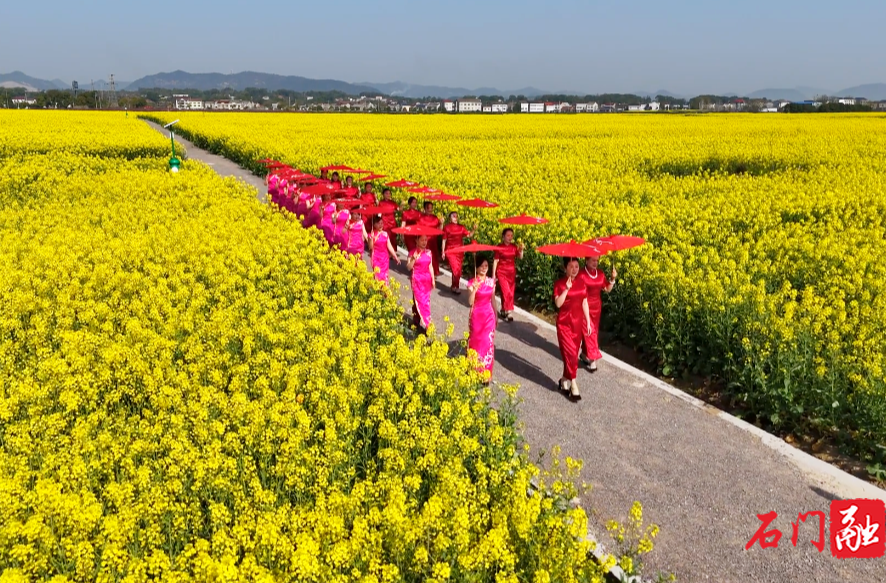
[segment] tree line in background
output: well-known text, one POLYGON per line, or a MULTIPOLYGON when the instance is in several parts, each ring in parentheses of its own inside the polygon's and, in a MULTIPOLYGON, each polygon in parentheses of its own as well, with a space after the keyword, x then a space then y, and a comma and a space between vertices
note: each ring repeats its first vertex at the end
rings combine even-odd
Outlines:
MULTIPOLYGON (((313 103, 329 103, 355 96, 338 91, 299 92, 287 90, 270 91, 260 88, 247 88, 242 90, 216 89, 205 91, 190 89, 173 90, 155 88, 136 91, 118 91, 115 96, 120 109, 166 108, 173 105, 173 95, 186 94, 192 98, 208 101, 231 99, 252 102, 269 106, 274 102, 281 108, 291 108, 313 103)), ((528 102, 612 103, 622 105, 643 104, 653 100, 664 106, 687 106, 694 110, 704 109, 706 105, 732 103, 741 98, 754 109, 753 105, 767 100, 714 95, 701 95, 688 99, 664 95, 644 96, 633 94, 605 93, 582 95, 552 94, 530 97, 523 95, 481 95, 464 97, 479 99, 484 105, 503 102, 512 103, 528 102)), ((5 89, 0 106, 15 108, 12 98, 26 96, 36 101, 28 107, 65 109, 72 108, 94 109, 107 108, 111 98, 107 91, 87 90, 59 90, 55 89, 34 93, 19 87, 5 89)), ((859 104, 849 105, 823 100, 819 106, 807 103, 791 103, 783 109, 788 113, 811 112, 855 112, 872 111, 871 106, 859 104)), ((419 99, 384 95, 380 93, 363 93, 360 97, 372 98, 382 96, 389 102, 404 104, 419 101, 441 101, 438 97, 428 96, 419 99)))

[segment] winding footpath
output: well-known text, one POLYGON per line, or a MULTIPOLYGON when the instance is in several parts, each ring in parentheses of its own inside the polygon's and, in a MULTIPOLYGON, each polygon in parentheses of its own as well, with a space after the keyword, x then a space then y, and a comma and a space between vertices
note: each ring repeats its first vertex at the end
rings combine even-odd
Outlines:
MULTIPOLYGON (((801 526, 797 547, 791 545, 792 525, 800 512, 824 511, 827 516, 831 499, 870 498, 886 499, 886 492, 812 457, 774 437, 697 400, 607 355, 595 374, 579 371, 583 400, 574 404, 555 389, 561 366, 554 327, 518 309, 513 323, 498 321, 494 381, 519 385, 520 417, 526 441, 542 452, 560 444, 563 454, 584 460, 581 479, 593 487, 581 503, 597 513, 591 515, 591 531, 609 548, 604 526, 608 518, 624 519, 634 499, 643 502, 644 521, 662 527, 653 552, 646 557, 645 581, 659 571, 674 573, 681 582, 870 582, 886 580, 886 558, 836 560, 827 545, 821 554, 809 541, 818 538, 817 520, 813 517, 801 526), (778 548, 744 547, 762 524, 756 515, 772 511, 779 513, 771 527, 782 532, 778 548)), ((453 353, 463 349, 458 345, 468 327, 467 293, 455 296, 448 292, 449 274, 442 275, 432 299, 432 315, 439 329, 446 315, 455 328, 450 343, 453 353)), ((256 189, 260 200, 266 199, 263 180, 224 158, 213 155, 179 138, 191 159, 207 163, 223 176, 237 176, 256 189)), ((391 273, 403 284, 401 302, 408 313, 411 308, 406 271, 392 264, 391 273)))

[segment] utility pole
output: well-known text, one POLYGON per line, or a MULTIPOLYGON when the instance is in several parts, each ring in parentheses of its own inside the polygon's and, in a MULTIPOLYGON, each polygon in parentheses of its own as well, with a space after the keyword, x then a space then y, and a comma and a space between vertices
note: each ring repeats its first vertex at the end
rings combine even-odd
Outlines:
POLYGON ((109 100, 109 108, 117 108, 118 106, 114 76, 113 74, 110 74, 109 84, 110 86, 109 91, 110 95, 109 100))

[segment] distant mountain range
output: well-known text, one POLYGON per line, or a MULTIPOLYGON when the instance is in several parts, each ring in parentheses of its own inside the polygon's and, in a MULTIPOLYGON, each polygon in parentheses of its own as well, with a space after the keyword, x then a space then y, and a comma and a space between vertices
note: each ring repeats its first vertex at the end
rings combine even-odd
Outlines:
MULTIPOLYGON (((72 87, 71 83, 58 79, 54 79, 50 81, 31 77, 20 71, 16 71, 6 74, 0 74, 0 87, 5 87, 9 88, 18 87, 22 87, 30 91, 44 91, 54 89, 66 90, 72 87)), ((103 79, 99 79, 94 81, 96 89, 107 89, 109 85, 107 81, 103 79)), ((115 86, 117 90, 124 90, 131 84, 126 81, 115 80, 115 86)), ((92 85, 92 80, 78 82, 81 91, 91 89, 92 85)))
POLYGON ((287 76, 249 71, 233 74, 207 73, 189 73, 181 70, 172 72, 147 76, 134 81, 130 85, 130 89, 139 89, 158 88, 174 90, 194 89, 203 91, 217 89, 242 90, 251 87, 273 90, 287 90, 300 92, 317 91, 339 91, 349 94, 358 94, 362 92, 375 92, 379 90, 367 85, 360 85, 329 79, 318 80, 297 76, 287 76))
MULTIPOLYGON (((486 87, 471 89, 467 88, 412 84, 403 82, 381 83, 368 82, 352 83, 329 79, 313 79, 297 76, 287 76, 249 71, 233 74, 207 73, 189 73, 181 70, 147 76, 132 82, 115 81, 117 90, 129 90, 155 88, 171 90, 204 90, 221 89, 242 90, 248 87, 264 88, 269 91, 278 90, 288 90, 301 92, 316 91, 338 91, 354 95, 365 93, 379 92, 388 95, 410 98, 434 97, 441 98, 456 98, 468 95, 500 95, 506 97, 513 95, 522 95, 530 98, 548 94, 582 95, 586 92, 566 91, 549 91, 531 87, 508 90, 486 87)), ((750 98, 785 99, 793 101, 801 101, 823 95, 862 97, 873 100, 886 100, 886 82, 855 86, 835 92, 813 87, 769 88, 742 94, 750 98)), ((6 74, 0 74, 0 87, 24 87, 31 91, 42 91, 50 89, 69 89, 71 84, 58 79, 50 81, 30 77, 19 70, 6 74)), ((655 92, 640 91, 633 93, 642 96, 662 95, 678 98, 691 97, 661 89, 655 92)), ((107 81, 96 80, 96 88, 107 89, 107 81)), ((91 88, 89 81, 79 81, 82 91, 91 88)))
POLYGON ((568 94, 574 94, 574 92, 551 92, 532 87, 503 91, 496 88, 486 87, 471 89, 456 87, 435 86, 412 84, 397 81, 390 83, 381 83, 365 82, 360 84, 372 87, 387 95, 410 98, 435 97, 444 99, 461 97, 469 95, 477 96, 482 95, 498 95, 506 98, 511 95, 522 95, 528 97, 535 97, 540 95, 557 93, 568 94))
POLYGON ((13 71, 12 73, 4 74, 0 74, 0 87, 23 87, 30 91, 43 91, 51 89, 61 89, 52 81, 48 81, 31 77, 20 71, 13 71))

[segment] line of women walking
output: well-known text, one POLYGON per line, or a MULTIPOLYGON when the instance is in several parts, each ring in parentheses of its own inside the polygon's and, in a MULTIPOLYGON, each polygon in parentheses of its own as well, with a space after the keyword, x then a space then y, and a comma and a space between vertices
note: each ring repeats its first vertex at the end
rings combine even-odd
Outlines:
MULTIPOLYGON (((451 212, 444 226, 434 212, 433 202, 426 201, 420 211, 416 197, 410 197, 402 210, 393 199, 390 188, 383 189, 381 200, 377 200, 370 182, 365 184, 361 194, 349 175, 343 183, 335 171, 328 177, 324 171, 319 178, 333 186, 329 193, 305 194, 272 173, 268 178, 269 198, 277 205, 299 216, 304 227, 321 229, 329 245, 361 259, 366 243, 370 253, 372 270, 377 280, 387 283, 390 261, 401 262, 396 252, 397 238, 394 228, 416 225, 442 230, 442 236, 403 236, 403 243, 407 251, 406 267, 410 272, 413 301, 413 323, 424 334, 431 324, 431 298, 442 263, 448 262, 452 275, 449 291, 459 295, 464 253, 451 252, 476 232, 476 224, 471 231, 459 223, 458 213, 451 212), (344 193, 353 200, 359 198, 360 206, 383 210, 379 214, 364 216, 362 212, 340 208, 333 195, 334 191, 344 193), (399 222, 396 217, 398 211, 402 211, 399 222)), ((573 401, 581 400, 581 393, 576 379, 579 363, 594 373, 602 356, 599 350, 598 335, 602 309, 601 292, 612 292, 618 272, 613 268, 608 278, 598 267, 598 257, 588 257, 582 267, 577 257, 564 260, 565 275, 554 283, 553 298, 557 311, 556 328, 563 369, 558 385, 573 401)), ((514 244, 514 229, 505 228, 491 258, 479 257, 473 278, 467 284, 470 310, 468 348, 476 354, 479 369, 488 383, 494 368, 495 336, 498 318, 508 322, 513 321, 517 260, 523 258, 524 244, 514 244), (497 307, 496 290, 501 298, 501 307, 497 307)))

